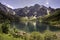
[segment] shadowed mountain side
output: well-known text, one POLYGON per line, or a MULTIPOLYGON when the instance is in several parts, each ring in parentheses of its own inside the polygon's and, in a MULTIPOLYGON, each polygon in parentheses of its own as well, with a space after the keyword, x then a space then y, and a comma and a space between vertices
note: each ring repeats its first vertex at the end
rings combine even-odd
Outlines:
POLYGON ((48 8, 43 5, 36 4, 33 6, 27 7, 27 6, 23 8, 14 9, 14 11, 15 11, 17 15, 24 17, 27 16, 27 17, 34 16, 40 17, 39 16, 47 15, 47 9, 50 10, 50 14, 52 14, 55 10, 54 9, 50 7, 48 8))
POLYGON ((16 22, 19 18, 18 14, 17 16, 16 13, 13 11, 14 10, 0 3, 0 18, 1 20, 0 21, 5 20, 7 19, 11 21, 15 21, 16 19, 16 22))

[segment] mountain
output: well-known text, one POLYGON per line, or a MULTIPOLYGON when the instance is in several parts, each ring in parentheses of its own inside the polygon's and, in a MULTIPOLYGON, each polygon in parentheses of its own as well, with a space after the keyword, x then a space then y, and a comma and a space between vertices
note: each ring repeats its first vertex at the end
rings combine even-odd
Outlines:
MULTIPOLYGON (((36 4, 33 6, 27 7, 27 6, 23 8, 12 9, 0 3, 0 19, 2 19, 3 20, 7 19, 11 21, 16 21, 20 19, 22 17, 28 16, 26 17, 37 16, 35 17, 43 16, 47 15, 47 8, 50 12, 50 14, 53 14, 55 11, 56 10, 50 7, 48 8, 42 5, 36 4)), ((2 20, 0 20, 0 21, 1 21, 2 20)))
POLYGON ((18 17, 14 11, 12 11, 14 10, 6 6, 1 3, 0 4, 0 21, 2 21, 7 19, 11 21, 15 20, 13 19, 18 19, 18 17))
POLYGON ((46 21, 51 21, 49 22, 53 21, 52 22, 56 21, 60 22, 60 8, 55 9, 55 12, 52 12, 54 13, 48 16, 49 17, 44 17, 43 20, 46 21))
POLYGON ((47 15, 47 9, 51 11, 51 15, 55 10, 54 9, 50 7, 48 8, 42 5, 36 4, 33 6, 27 7, 27 6, 23 8, 14 9, 14 11, 15 11, 17 15, 22 16, 26 17, 25 16, 31 17, 29 16, 35 16, 36 14, 37 17, 45 15, 47 15))

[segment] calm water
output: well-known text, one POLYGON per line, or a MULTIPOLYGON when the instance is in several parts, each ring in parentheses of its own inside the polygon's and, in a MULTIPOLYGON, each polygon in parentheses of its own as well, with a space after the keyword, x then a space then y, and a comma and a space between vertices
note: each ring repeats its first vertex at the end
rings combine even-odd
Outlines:
POLYGON ((35 31, 44 32, 46 30, 55 31, 53 32, 58 31, 60 31, 60 28, 53 26, 43 23, 38 22, 34 21, 36 22, 30 21, 28 22, 12 22, 11 26, 12 24, 13 28, 14 26, 20 30, 26 31, 27 32, 31 32, 35 31))

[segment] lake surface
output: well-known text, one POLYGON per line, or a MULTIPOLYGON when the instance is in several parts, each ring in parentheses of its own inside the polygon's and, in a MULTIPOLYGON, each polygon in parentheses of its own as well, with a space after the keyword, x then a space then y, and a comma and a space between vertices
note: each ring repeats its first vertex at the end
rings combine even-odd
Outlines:
POLYGON ((54 31, 54 32, 59 31, 60 31, 60 28, 46 24, 47 23, 43 23, 36 21, 28 21, 26 22, 12 22, 11 24, 12 26, 18 28, 16 29, 22 30, 28 32, 38 31, 39 32, 43 32, 47 30, 54 31))

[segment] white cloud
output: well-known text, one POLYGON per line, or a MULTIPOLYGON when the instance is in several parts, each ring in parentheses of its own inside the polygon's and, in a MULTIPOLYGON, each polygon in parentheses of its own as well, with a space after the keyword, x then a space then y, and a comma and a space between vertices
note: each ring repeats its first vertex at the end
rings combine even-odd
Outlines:
POLYGON ((46 4, 49 5, 49 0, 46 0, 46 4))
POLYGON ((14 8, 10 5, 7 4, 5 5, 13 9, 14 8))
POLYGON ((47 5, 50 3, 46 2, 47 5))
POLYGON ((10 5, 6 3, 2 3, 5 5, 10 8, 14 9, 15 8, 10 5))

